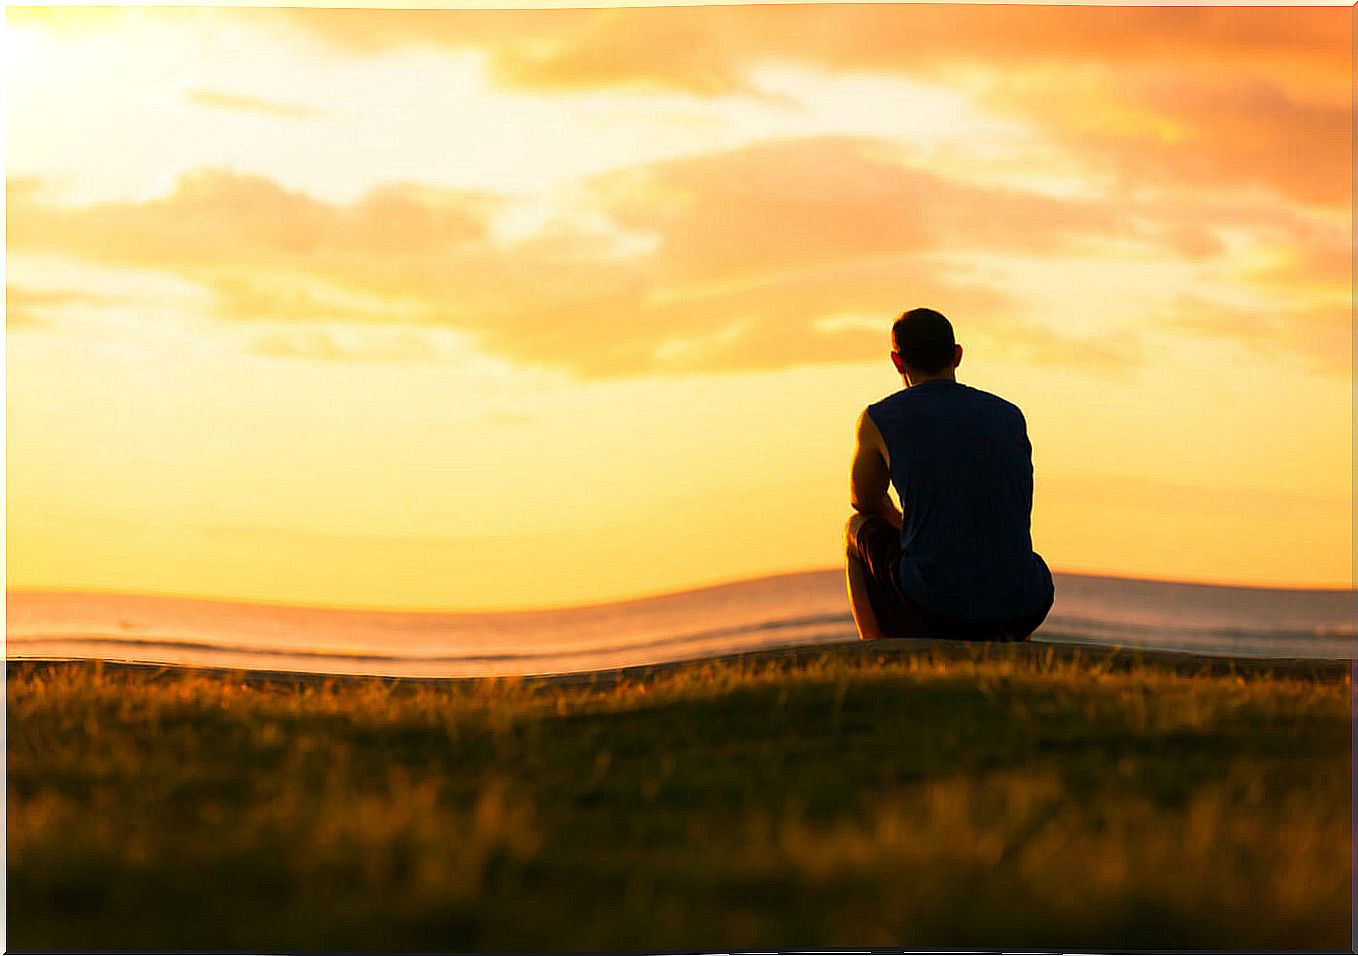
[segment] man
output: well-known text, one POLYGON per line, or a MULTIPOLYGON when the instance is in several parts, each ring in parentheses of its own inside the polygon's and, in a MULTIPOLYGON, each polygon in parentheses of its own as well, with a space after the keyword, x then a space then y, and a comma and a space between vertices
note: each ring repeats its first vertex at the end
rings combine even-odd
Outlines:
POLYGON ((855 513, 846 527, 847 578, 851 610, 861 638, 930 637, 970 640, 1026 640, 1045 618, 1055 597, 1051 574, 1042 558, 1032 550, 1030 527, 1033 487, 1031 451, 1023 415, 1016 406, 996 396, 957 382, 955 372, 963 356, 948 319, 933 309, 919 308, 904 313, 893 326, 891 359, 906 387, 866 408, 860 416, 851 474, 851 502, 855 513), (898 510, 887 490, 894 485, 902 507, 898 510))

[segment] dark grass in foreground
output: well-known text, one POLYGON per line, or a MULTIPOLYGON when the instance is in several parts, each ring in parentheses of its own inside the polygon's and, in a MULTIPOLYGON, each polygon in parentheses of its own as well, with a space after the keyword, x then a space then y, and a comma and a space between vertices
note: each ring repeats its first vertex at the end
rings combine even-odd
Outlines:
POLYGON ((91 950, 736 950, 863 946, 923 948, 1348 948, 1350 911, 1350 686, 1348 664, 1272 667, 1134 659, 1035 646, 922 648, 892 643, 695 664, 589 682, 322 680, 76 664, 8 665, 9 948, 91 950))

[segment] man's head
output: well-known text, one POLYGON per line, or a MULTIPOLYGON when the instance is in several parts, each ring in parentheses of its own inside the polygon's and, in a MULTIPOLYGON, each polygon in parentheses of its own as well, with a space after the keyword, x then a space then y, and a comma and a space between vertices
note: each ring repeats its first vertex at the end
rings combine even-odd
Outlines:
POLYGON ((962 349, 955 341, 953 329, 948 319, 937 311, 927 308, 915 308, 904 313, 894 324, 892 330, 892 362, 909 384, 932 379, 953 379, 955 370, 961 360, 962 349))

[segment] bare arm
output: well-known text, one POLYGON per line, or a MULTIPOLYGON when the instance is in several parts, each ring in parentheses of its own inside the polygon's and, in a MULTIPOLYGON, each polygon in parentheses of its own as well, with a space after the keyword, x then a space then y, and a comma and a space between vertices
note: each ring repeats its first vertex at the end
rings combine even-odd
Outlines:
POLYGON ((850 482, 851 504, 854 510, 864 514, 882 517, 896 527, 901 525, 902 515, 889 494, 890 480, 889 459, 882 436, 865 409, 858 419, 850 482))

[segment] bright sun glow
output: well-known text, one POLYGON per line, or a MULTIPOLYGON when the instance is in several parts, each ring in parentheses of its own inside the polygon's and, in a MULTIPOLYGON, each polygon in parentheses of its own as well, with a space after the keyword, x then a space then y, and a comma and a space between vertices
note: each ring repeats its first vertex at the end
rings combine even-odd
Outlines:
POLYGON ((22 82, 34 64, 42 59, 44 54, 44 32, 36 28, 17 28, 6 23, 1 34, 3 41, 0 47, 4 53, 6 82, 12 90, 14 85, 22 82))

